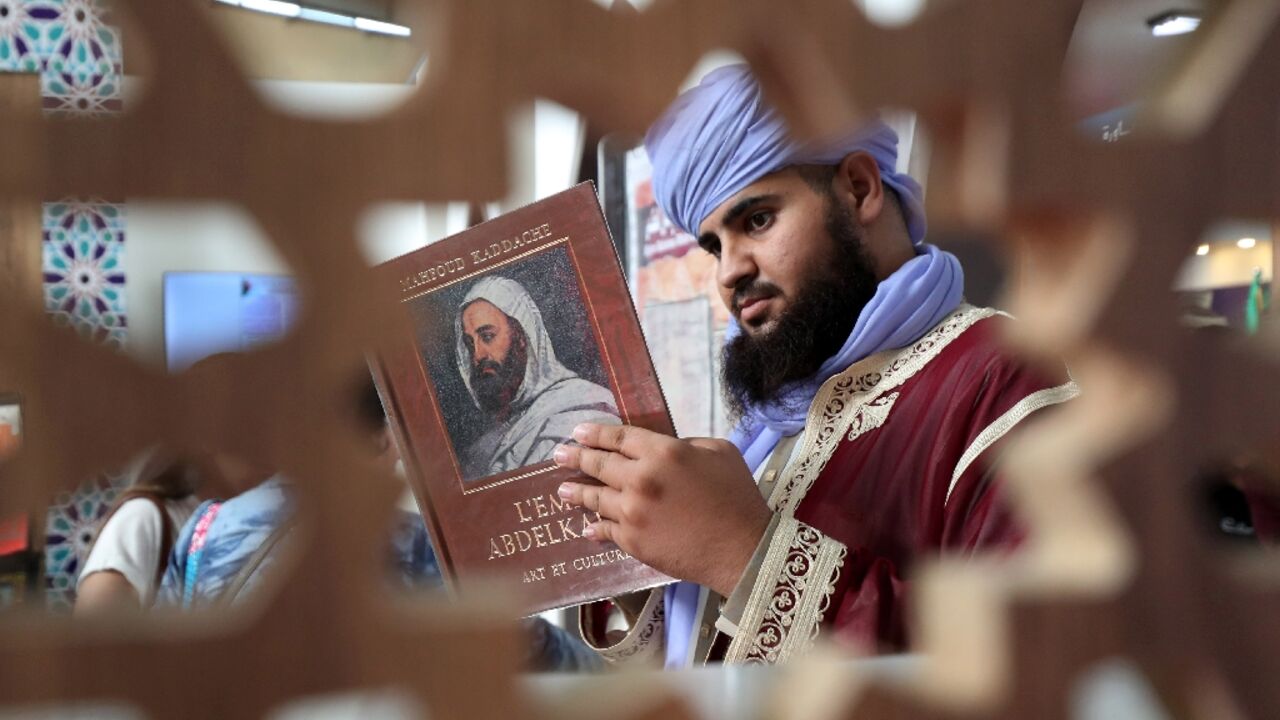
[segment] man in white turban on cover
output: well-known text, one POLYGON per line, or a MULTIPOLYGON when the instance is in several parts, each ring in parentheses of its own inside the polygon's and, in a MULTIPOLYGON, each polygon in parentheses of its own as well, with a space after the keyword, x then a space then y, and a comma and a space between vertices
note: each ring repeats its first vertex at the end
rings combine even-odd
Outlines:
POLYGON ((744 65, 719 68, 678 99, 645 137, 658 205, 717 260, 717 288, 733 319, 722 355, 727 404, 738 422, 729 440, 668 438, 639 428, 582 425, 573 432, 578 444, 557 448, 556 462, 602 480, 603 486, 564 482, 560 495, 603 516, 583 533, 614 544, 652 567, 684 580, 624 606, 632 628, 618 639, 596 605, 584 612, 584 634, 608 659, 662 657, 670 668, 717 659, 740 663, 783 661, 804 651, 820 633, 868 652, 898 652, 911 641, 908 602, 917 567, 930 558, 1009 550, 1026 536, 1005 495, 998 463, 1005 435, 1030 417, 1077 393, 1063 367, 1030 368, 1004 350, 997 340, 1011 318, 963 303, 963 275, 958 259, 927 242, 922 187, 897 168, 897 135, 883 122, 872 122, 828 143, 795 142, 744 65))
POLYGON ((549 460, 556 446, 570 438, 573 428, 581 423, 619 424, 618 411, 613 394, 606 388, 584 379, 559 362, 538 307, 525 289, 515 280, 493 275, 479 280, 464 297, 455 321, 456 355, 458 369, 473 401, 494 424, 462 453, 464 480, 472 480, 549 460))

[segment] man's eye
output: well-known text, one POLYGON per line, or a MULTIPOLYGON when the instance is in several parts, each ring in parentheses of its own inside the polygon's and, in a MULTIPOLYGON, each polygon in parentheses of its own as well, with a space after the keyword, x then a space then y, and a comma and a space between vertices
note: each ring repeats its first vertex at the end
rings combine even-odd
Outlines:
POLYGON ((703 250, 717 258, 720 256, 720 244, 718 240, 706 240, 700 239, 698 244, 703 250))
POLYGON ((484 332, 480 334, 480 336, 483 342, 487 343, 491 342, 494 338, 494 333, 484 332))
POLYGON ((757 232, 765 229, 772 223, 774 216, 773 211, 761 211, 751 214, 746 220, 746 227, 749 232, 757 232))

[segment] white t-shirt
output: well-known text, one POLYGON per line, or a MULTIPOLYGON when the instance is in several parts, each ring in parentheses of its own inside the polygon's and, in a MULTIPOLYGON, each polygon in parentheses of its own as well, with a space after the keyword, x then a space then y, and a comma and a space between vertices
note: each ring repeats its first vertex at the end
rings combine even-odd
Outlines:
MULTIPOLYGON (((163 521, 154 502, 145 498, 134 498, 124 503, 102 528, 81 572, 78 583, 97 571, 118 571, 134 588, 144 608, 151 605, 156 589, 156 571, 160 561, 159 555, 163 546, 163 521)), ((175 535, 179 532, 201 502, 196 496, 189 496, 183 499, 165 501, 165 507, 172 521, 175 535)))

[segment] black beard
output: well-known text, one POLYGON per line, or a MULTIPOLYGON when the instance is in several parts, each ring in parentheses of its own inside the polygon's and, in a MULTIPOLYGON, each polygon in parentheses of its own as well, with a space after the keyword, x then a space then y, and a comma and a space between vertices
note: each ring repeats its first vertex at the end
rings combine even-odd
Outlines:
POLYGON ((500 421, 505 420, 510 413, 510 406, 523 381, 527 359, 526 342, 523 334, 515 322, 510 322, 513 338, 506 359, 501 363, 487 359, 474 363, 471 369, 471 385, 480 408, 493 415, 500 421), (484 374, 485 369, 494 369, 494 374, 484 374))
MULTIPOLYGON (((842 347, 862 310, 874 295, 877 285, 873 262, 863 247, 862 233, 847 209, 828 196, 825 224, 832 246, 832 262, 821 264, 814 277, 799 290, 790 306, 777 318, 773 329, 754 337, 744 331, 724 347, 722 354, 722 379, 726 404, 735 422, 744 416, 748 407, 775 401, 788 385, 811 376, 842 347)), ((736 288, 735 292, 750 296, 749 280, 746 288, 736 288)))

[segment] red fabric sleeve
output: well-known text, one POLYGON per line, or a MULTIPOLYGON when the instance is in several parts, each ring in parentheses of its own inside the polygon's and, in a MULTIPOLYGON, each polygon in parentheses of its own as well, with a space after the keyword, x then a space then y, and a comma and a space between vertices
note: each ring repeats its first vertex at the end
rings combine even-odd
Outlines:
POLYGON ((903 403, 892 411, 904 413, 898 420, 911 422, 920 442, 901 447, 883 446, 880 451, 896 449, 900 454, 890 466, 882 462, 848 463, 863 470, 891 466, 887 480, 871 484, 876 487, 862 494, 820 495, 813 499, 826 506, 796 516, 846 546, 847 554, 823 623, 836 638, 866 653, 903 651, 910 641, 907 606, 912 568, 918 560, 1016 548, 1027 534, 1012 512, 995 469, 1009 429, 1035 419, 1033 414, 1069 395, 1067 375, 1047 379, 1001 353, 991 353, 982 358, 981 370, 966 362, 957 363, 958 371, 925 378, 910 390, 931 403, 910 415, 913 406, 903 403), (834 522, 832 500, 837 497, 861 506, 881 505, 884 515, 854 512, 854 524, 834 522), (955 470, 970 448, 983 448, 954 479, 955 470))

